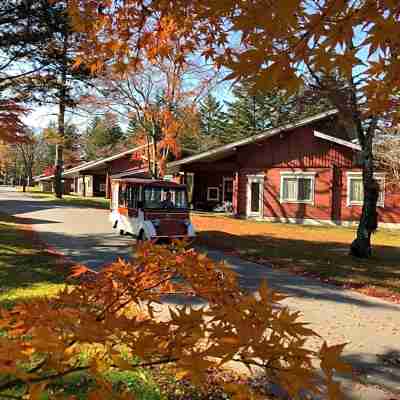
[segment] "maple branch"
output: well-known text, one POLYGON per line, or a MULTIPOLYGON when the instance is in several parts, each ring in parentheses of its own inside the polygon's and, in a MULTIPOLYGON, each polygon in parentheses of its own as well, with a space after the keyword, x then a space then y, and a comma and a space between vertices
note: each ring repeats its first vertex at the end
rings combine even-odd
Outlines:
POLYGON ((142 363, 135 365, 135 368, 140 368, 153 366, 165 364, 179 361, 179 359, 177 358, 168 358, 170 357, 156 361, 144 363, 142 363))
POLYGON ((20 400, 23 399, 23 396, 16 396, 8 394, 0 394, 0 399, 16 399, 20 400))
POLYGON ((59 372, 54 374, 40 377, 23 380, 19 378, 6 382, 0 385, 0 392, 11 389, 18 385, 25 384, 37 383, 42 382, 48 380, 54 380, 65 376, 72 373, 77 372, 88 370, 89 366, 84 367, 76 367, 63 372, 59 372))

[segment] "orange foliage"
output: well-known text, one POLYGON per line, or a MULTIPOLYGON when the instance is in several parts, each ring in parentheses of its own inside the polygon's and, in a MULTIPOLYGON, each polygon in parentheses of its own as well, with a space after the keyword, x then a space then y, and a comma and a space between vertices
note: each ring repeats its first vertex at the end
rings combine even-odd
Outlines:
POLYGON ((15 102, 11 100, 0 100, 0 140, 9 143, 14 143, 22 141, 24 139, 26 127, 21 120, 21 117, 26 114, 27 110, 15 102))
POLYGON ((50 176, 54 175, 55 171, 55 166, 51 165, 49 166, 48 166, 43 170, 42 174, 46 176, 50 176))
MULTIPOLYGON (((332 0, 322 1, 290 0, 275 1, 255 0, 250 3, 242 0, 177 0, 173 1, 143 0, 127 0, 120 2, 109 0, 70 0, 70 11, 75 29, 85 35, 85 40, 81 43, 83 56, 77 62, 90 61, 93 71, 102 69, 105 61, 113 60, 117 70, 124 70, 127 66, 135 68, 141 66, 144 58, 169 57, 172 50, 170 41, 179 41, 179 60, 183 60, 195 53, 231 70, 230 79, 252 79, 259 89, 270 90, 280 86, 291 92, 296 91, 304 83, 305 73, 311 68, 315 73, 324 75, 334 73, 346 78, 363 70, 362 83, 359 88, 367 97, 366 114, 388 111, 393 96, 400 89, 400 63, 398 55, 400 40, 399 8, 396 0, 352 2, 332 0)), ((399 110, 392 107, 392 111, 398 116, 399 110)))
MULTIPOLYGON (((11 310, 1 310, 0 328, 7 333, 0 337, 0 369, 5 378, 0 381, 0 391, 22 384, 29 387, 30 398, 35 399, 55 379, 75 371, 88 370, 98 384, 91 395, 91 399, 110 398, 112 389, 102 374, 106 369, 128 370, 162 364, 174 364, 177 378, 191 379, 195 384, 202 384, 209 368, 222 366, 233 359, 250 368, 260 370, 281 385, 294 397, 302 388, 317 393, 323 389, 313 362, 319 362, 325 378, 327 398, 339 400, 339 387, 333 378, 334 371, 349 372, 349 367, 339 359, 344 345, 329 346, 325 343, 318 353, 306 348, 306 340, 316 335, 307 325, 299 320, 300 314, 278 306, 284 297, 262 284, 257 295, 240 289, 235 273, 222 263, 216 264, 205 256, 185 247, 183 243, 176 243, 173 249, 146 243, 139 248, 133 261, 129 263, 121 260, 104 268, 100 273, 93 273, 83 266, 76 267, 72 276, 80 278, 78 285, 66 289, 53 298, 20 303, 11 310), (168 301, 168 294, 180 295, 185 305, 166 305, 159 302, 168 301), (203 306, 189 305, 194 296, 202 302, 203 306), (138 357, 139 361, 132 362, 133 357, 138 357)), ((224 389, 242 399, 252 398, 250 388, 230 384, 224 389)), ((119 398, 132 398, 126 393, 122 393, 119 398)), ((118 398, 114 392, 112 398, 118 398)))

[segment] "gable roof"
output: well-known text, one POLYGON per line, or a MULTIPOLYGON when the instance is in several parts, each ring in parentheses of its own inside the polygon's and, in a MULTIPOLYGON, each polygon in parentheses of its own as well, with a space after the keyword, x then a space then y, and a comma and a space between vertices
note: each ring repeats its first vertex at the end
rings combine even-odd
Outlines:
POLYGON ((266 131, 256 135, 233 142, 198 154, 184 158, 180 160, 168 163, 168 167, 172 168, 197 161, 205 160, 209 161, 224 158, 235 153, 237 147, 243 146, 263 140, 281 133, 290 130, 308 125, 315 122, 322 120, 330 116, 337 115, 339 110, 334 109, 308 117, 294 123, 285 124, 275 128, 272 128, 266 131))
POLYGON ((75 173, 78 172, 87 170, 100 166, 116 159, 122 158, 126 156, 127 155, 131 154, 140 149, 146 146, 147 145, 142 145, 125 151, 117 154, 100 159, 91 161, 85 163, 64 171, 63 176, 67 176, 75 173))
MULTIPOLYGON (((62 177, 72 175, 79 172, 89 170, 96 167, 99 167, 108 162, 121 158, 125 157, 127 155, 131 154, 147 145, 142 145, 137 147, 103 158, 86 162, 78 165, 69 169, 67 169, 62 172, 62 177)), ((34 177, 34 180, 38 182, 44 180, 54 179, 54 175, 45 175, 43 174, 38 176, 34 177)))

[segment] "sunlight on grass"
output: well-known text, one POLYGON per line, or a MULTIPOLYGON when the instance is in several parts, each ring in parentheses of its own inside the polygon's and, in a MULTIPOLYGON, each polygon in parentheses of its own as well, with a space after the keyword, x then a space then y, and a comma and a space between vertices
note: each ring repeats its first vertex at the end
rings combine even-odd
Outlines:
POLYGON ((46 193, 38 191, 36 188, 27 188, 27 194, 35 198, 45 201, 51 202, 51 204, 58 205, 89 207, 89 208, 94 207, 94 208, 109 209, 109 199, 102 197, 83 197, 75 195, 63 195, 63 199, 57 199, 53 193, 46 193))
POLYGON ((36 248, 29 231, 18 229, 16 225, 11 222, 11 217, 4 218, 0 214, 0 304, 6 305, 10 305, 22 299, 26 300, 38 296, 51 296, 56 294, 60 290, 65 287, 65 278, 67 271, 57 264, 57 257, 47 253, 44 249, 36 248))
POLYGON ((193 216, 193 221, 198 233, 198 242, 207 246, 233 252, 241 257, 258 263, 271 265, 276 269, 284 269, 298 273, 311 273, 325 279, 333 280, 341 284, 353 283, 363 286, 372 286, 400 293, 400 232, 380 229, 372 238, 373 246, 373 254, 371 258, 366 260, 357 259, 349 255, 349 246, 355 236, 355 228, 296 225, 262 222, 222 217, 193 216))

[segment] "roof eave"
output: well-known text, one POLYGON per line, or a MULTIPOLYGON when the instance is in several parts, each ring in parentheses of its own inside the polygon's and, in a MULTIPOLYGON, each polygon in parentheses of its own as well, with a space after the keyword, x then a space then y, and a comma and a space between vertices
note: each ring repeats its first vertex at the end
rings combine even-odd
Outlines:
POLYGON ((330 116, 338 114, 338 110, 334 109, 300 120, 294 123, 286 124, 276 128, 269 129, 268 131, 234 142, 228 144, 215 149, 210 150, 187 158, 169 163, 167 167, 171 168, 201 160, 205 158, 209 158, 219 153, 228 152, 229 150, 232 152, 236 151, 236 148, 242 146, 257 142, 288 130, 294 129, 321 120, 330 116))

